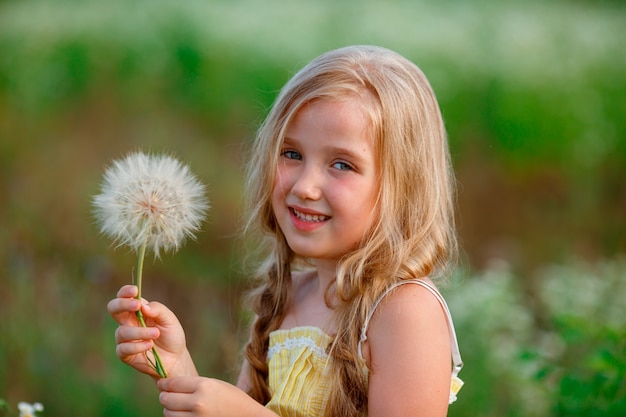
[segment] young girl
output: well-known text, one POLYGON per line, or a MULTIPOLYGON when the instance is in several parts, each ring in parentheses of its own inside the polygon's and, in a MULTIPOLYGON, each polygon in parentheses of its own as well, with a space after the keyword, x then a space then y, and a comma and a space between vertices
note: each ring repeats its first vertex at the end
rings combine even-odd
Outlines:
POLYGON ((250 198, 250 216, 245 230, 260 233, 266 258, 257 272, 260 283, 252 295, 255 316, 238 385, 199 376, 186 348, 184 331, 173 313, 160 303, 134 300, 137 290, 135 286, 123 286, 107 308, 119 325, 116 332, 117 354, 122 361, 155 378, 165 416, 444 416, 461 383, 456 376, 462 365, 448 308, 431 280, 444 275, 456 251, 453 215, 453 178, 444 127, 437 101, 425 76, 414 64, 394 52, 380 47, 356 46, 328 52, 313 60, 286 84, 257 135, 248 170, 247 194, 250 198), (159 379, 144 355, 155 344, 170 377, 159 379), (134 313, 141 308, 149 327, 138 327, 134 313))

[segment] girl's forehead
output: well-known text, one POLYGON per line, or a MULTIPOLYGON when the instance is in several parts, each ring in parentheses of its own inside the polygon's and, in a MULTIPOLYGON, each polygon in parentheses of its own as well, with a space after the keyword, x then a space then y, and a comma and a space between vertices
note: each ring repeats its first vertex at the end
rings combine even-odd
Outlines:
MULTIPOLYGON (((357 123, 368 131, 367 134, 371 135, 375 130, 376 111, 370 99, 354 93, 334 96, 317 97, 295 106, 289 112, 282 130, 284 132, 288 131, 294 124, 302 122, 303 118, 311 117, 321 112, 325 113, 325 120, 331 123, 341 123, 345 124, 348 122, 357 123)), ((281 139, 284 139, 284 135, 281 135, 281 139)))

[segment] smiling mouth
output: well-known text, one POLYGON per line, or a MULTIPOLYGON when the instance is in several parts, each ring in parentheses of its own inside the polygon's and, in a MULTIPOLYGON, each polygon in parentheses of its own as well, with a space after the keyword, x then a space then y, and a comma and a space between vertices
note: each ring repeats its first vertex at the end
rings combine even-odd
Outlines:
POLYGON ((320 222, 326 221, 326 220, 330 219, 330 216, 319 215, 313 214, 308 214, 300 212, 295 209, 292 208, 291 210, 294 215, 300 220, 302 221, 315 223, 320 222))

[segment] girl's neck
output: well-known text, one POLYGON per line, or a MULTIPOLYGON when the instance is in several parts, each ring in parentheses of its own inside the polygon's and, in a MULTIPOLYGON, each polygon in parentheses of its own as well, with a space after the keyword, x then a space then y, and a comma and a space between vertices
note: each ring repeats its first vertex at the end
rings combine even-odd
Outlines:
POLYGON ((306 272, 294 273, 293 278, 293 298, 281 325, 281 329, 287 329, 304 326, 314 326, 319 328, 328 334, 334 334, 335 331, 333 323, 333 311, 326 303, 327 290, 334 281, 336 273, 336 262, 326 261, 316 261, 314 269, 306 272))
POLYGON ((329 285, 334 282, 336 278, 337 262, 333 260, 316 260, 315 264, 317 276, 319 287, 324 293, 329 286, 329 285))

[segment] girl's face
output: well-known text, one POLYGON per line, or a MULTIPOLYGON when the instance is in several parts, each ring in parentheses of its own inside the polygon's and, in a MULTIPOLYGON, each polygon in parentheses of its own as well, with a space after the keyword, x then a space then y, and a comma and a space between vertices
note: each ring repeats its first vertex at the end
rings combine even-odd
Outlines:
POLYGON ((337 260, 350 251, 356 248, 374 220, 374 210, 378 187, 378 171, 374 144, 368 119, 357 98, 338 101, 314 101, 302 107, 286 130, 285 138, 280 153, 272 196, 273 211, 291 249, 300 256, 316 259, 337 260))

